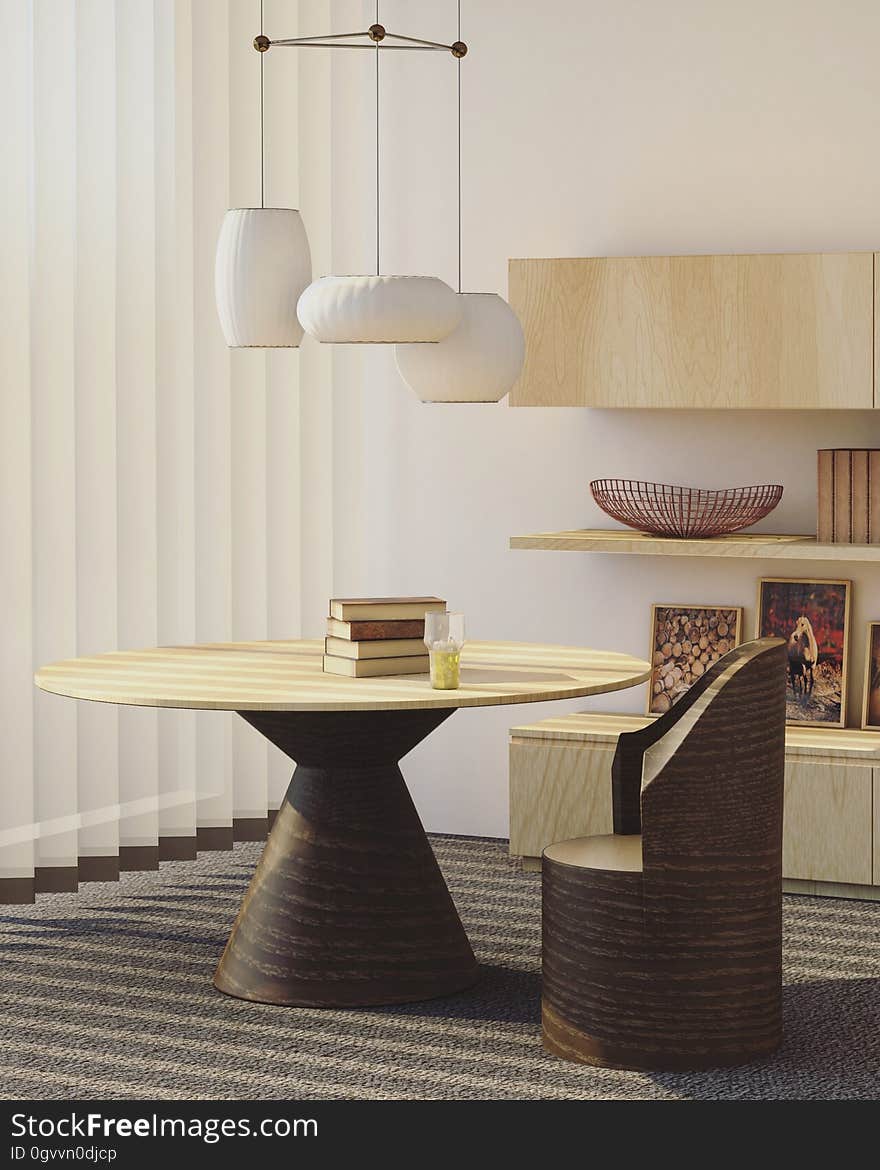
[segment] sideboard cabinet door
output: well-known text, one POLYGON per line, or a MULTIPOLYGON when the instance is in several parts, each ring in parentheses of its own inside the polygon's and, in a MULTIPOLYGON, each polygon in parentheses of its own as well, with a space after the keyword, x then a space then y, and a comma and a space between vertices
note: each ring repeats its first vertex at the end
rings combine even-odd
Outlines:
POLYGON ((611 767, 617 745, 550 742, 512 738, 510 747, 510 851, 513 856, 540 857, 545 847, 552 843, 574 837, 613 833, 611 767))
POLYGON ((786 878, 848 884, 870 884, 877 879, 872 872, 872 769, 834 765, 797 763, 786 765, 784 804, 783 871, 786 878))
POLYGON ((874 405, 874 256, 870 253, 842 253, 510 260, 509 298, 522 323, 527 344, 524 371, 511 393, 510 405, 666 408, 821 409, 871 409, 874 405))

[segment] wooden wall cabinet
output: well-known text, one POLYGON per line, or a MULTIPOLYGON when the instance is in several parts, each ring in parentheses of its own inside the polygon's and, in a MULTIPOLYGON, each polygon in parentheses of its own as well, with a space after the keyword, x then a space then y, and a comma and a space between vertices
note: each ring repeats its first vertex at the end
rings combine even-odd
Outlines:
POLYGON ((875 292, 875 256, 871 253, 837 253, 510 260, 508 299, 522 322, 526 343, 525 366, 510 396, 511 406, 571 406, 643 408, 870 409, 880 404, 875 388, 875 292))

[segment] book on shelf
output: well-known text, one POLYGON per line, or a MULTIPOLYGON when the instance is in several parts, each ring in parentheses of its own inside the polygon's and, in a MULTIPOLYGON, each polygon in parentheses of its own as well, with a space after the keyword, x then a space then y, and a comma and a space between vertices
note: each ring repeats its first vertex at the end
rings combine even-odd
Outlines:
POLYGON ((387 658, 354 659, 338 657, 334 655, 323 655, 323 671, 328 673, 355 678, 390 676, 406 674, 427 674, 429 670, 429 657, 427 653, 423 655, 387 658))
POLYGON ((328 635, 325 639, 325 652, 329 655, 350 659, 357 659, 361 660, 400 657, 424 656, 426 652, 425 642, 420 638, 374 640, 370 641, 352 641, 328 635))
MULTIPOLYGON (((869 450, 853 450, 850 454, 850 497, 849 540, 853 543, 869 543, 871 522, 869 496, 870 470, 869 466, 870 454, 869 450)), ((874 520, 875 524, 880 520, 879 516, 874 520)))
POLYGON ((880 544, 880 449, 827 449, 818 451, 817 540, 821 543, 880 544))
POLYGON ((446 601, 436 597, 386 597, 382 598, 365 598, 331 599, 329 616, 334 619, 346 622, 362 620, 383 621, 408 620, 419 620, 424 621, 425 613, 435 611, 446 612, 446 601))
POLYGON ((817 541, 821 543, 832 543, 834 539, 834 452, 830 450, 818 450, 817 534, 817 541))
POLYGON ((327 617, 327 632, 329 636, 354 642, 381 640, 422 639, 424 634, 424 617, 416 619, 381 621, 360 620, 356 621, 344 621, 331 617, 327 617))
POLYGON ((833 490, 834 494, 833 502, 834 541, 850 543, 852 539, 851 530, 852 507, 851 452, 846 450, 833 451, 833 473, 834 477, 833 490))

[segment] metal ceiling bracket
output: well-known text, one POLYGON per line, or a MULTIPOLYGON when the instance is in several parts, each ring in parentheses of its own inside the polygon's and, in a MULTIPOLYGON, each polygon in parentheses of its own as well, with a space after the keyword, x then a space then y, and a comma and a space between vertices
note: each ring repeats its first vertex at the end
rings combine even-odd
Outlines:
POLYGON ((381 24, 375 23, 367 31, 359 32, 272 40, 261 33, 253 41, 256 52, 265 53, 272 47, 323 47, 327 48, 392 49, 403 51, 449 51, 457 59, 463 58, 468 52, 468 46, 460 40, 447 44, 388 32, 381 24), (390 40, 399 43, 384 43, 390 40))

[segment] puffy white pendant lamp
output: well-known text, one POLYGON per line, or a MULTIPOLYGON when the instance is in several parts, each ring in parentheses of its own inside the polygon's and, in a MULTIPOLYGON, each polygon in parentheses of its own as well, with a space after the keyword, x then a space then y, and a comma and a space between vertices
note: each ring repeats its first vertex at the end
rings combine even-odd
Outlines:
MULTIPOLYGON (((507 302, 496 293, 462 293, 461 286, 462 231, 461 226, 461 58, 458 60, 458 299, 462 308, 461 320, 456 329, 434 346, 397 345, 395 352, 398 372, 422 402, 449 403, 499 402, 509 391, 521 373, 525 350, 523 332, 518 318, 507 302)), ((461 34, 459 1, 458 7, 459 41, 461 34)))
MULTIPOLYGON (((462 310, 454 290, 438 277, 430 276, 381 274, 380 229, 380 156, 379 79, 380 45, 387 35, 380 23, 377 1, 376 21, 367 34, 375 45, 376 159, 376 275, 326 276, 315 281, 301 295, 297 309, 299 320, 306 333, 321 343, 352 344, 436 343, 450 334, 461 321, 462 310)), ((459 59, 468 49, 457 41, 454 46, 436 46, 450 49, 459 59)), ((431 44, 408 38, 397 38, 414 44, 431 44)))
POLYGON ((299 210, 284 208, 266 208, 264 202, 263 115, 263 53, 260 54, 260 71, 261 207, 228 210, 220 228, 215 259, 215 300, 222 330, 228 347, 299 347, 304 332, 295 313, 298 299, 312 279, 309 243, 299 210))
POLYGON ((218 239, 215 266, 215 294, 218 314, 227 345, 231 347, 298 347, 304 335, 296 311, 298 299, 311 280, 311 261, 308 241, 299 210, 261 207, 226 211, 218 239))
POLYGON ((402 377, 423 402, 497 402, 507 394, 519 376, 524 358, 524 339, 519 320, 505 300, 495 293, 461 293, 457 298, 463 309, 461 322, 454 331, 435 346, 398 345, 395 350, 397 366, 402 377))
POLYGON ((461 321, 462 311, 458 296, 450 286, 437 277, 420 276, 374 275, 370 276, 326 276, 312 283, 300 296, 297 312, 300 322, 310 336, 323 343, 357 343, 438 342, 449 335, 461 321))

